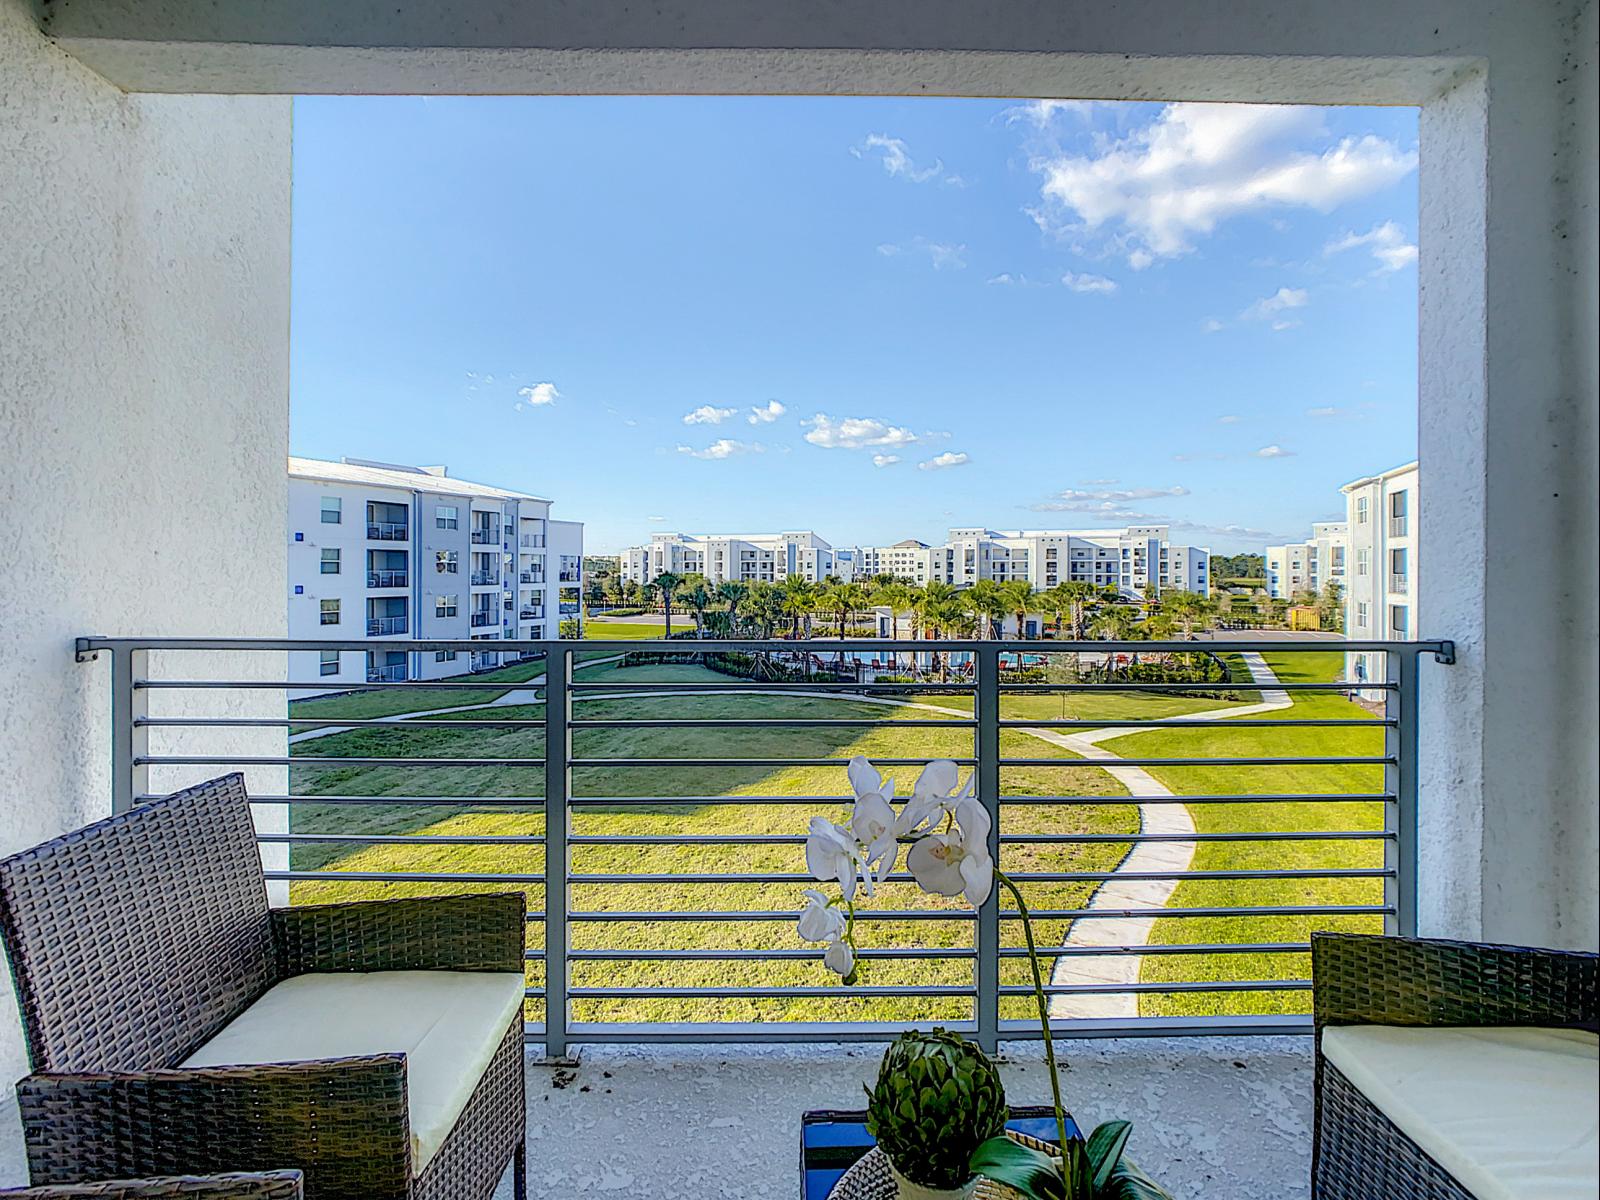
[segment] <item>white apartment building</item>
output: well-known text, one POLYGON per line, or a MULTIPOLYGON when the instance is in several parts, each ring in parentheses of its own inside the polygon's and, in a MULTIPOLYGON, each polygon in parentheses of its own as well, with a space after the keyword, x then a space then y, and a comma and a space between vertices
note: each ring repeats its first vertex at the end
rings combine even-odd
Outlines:
POLYGON ((560 618, 581 618, 583 527, 581 522, 551 520, 550 500, 449 477, 444 467, 416 467, 352 459, 333 462, 291 457, 289 461, 289 636, 296 639, 371 640, 371 650, 292 653, 291 678, 324 681, 332 691, 366 682, 439 678, 499 664, 503 656, 490 645, 501 640, 557 637, 560 618), (485 649, 467 655, 452 651, 413 652, 385 646, 408 638, 482 641, 485 649))
POLYGON ((1086 582, 1098 587, 1115 587, 1127 595, 1141 597, 1173 589, 1207 592, 1209 585, 1209 550, 1200 547, 1172 545, 1168 525, 1151 525, 1112 530, 995 531, 982 527, 952 528, 942 548, 910 540, 881 548, 862 548, 854 552, 862 575, 892 574, 919 584, 935 580, 966 587, 982 579, 1001 581, 1024 579, 1039 591, 1066 582, 1086 582))
POLYGON ((1300 592, 1320 593, 1329 582, 1346 586, 1349 528, 1347 522, 1321 522, 1312 524, 1312 537, 1305 542, 1267 547, 1265 551, 1267 590, 1272 599, 1290 599, 1300 592))
MULTIPOLYGON (((1346 498, 1349 565, 1346 581, 1346 636, 1355 640, 1410 640, 1418 636, 1414 618, 1418 606, 1417 539, 1420 512, 1419 463, 1413 462, 1345 485, 1341 490, 1346 498)), ((1346 665, 1347 680, 1382 679, 1385 669, 1381 654, 1349 654, 1346 665)))
POLYGON ((648 545, 628 548, 620 554, 622 579, 644 585, 666 571, 675 574, 699 573, 714 584, 730 580, 744 582, 781 582, 794 574, 815 583, 831 575, 848 578, 855 568, 850 558, 836 554, 832 545, 810 530, 763 534, 689 535, 678 533, 654 533, 648 545))

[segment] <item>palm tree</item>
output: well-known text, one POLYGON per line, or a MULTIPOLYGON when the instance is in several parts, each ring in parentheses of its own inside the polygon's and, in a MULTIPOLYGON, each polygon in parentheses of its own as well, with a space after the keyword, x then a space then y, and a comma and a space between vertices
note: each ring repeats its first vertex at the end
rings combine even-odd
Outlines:
POLYGON ((728 616, 730 632, 735 622, 739 607, 748 589, 748 585, 740 581, 726 580, 716 585, 714 592, 715 600, 725 605, 728 616))
MULTIPOLYGON (((1103 607, 1090 626, 1090 633, 1097 638, 1110 641, 1128 641, 1136 639, 1140 632, 1140 626, 1136 619, 1134 609, 1123 604, 1103 607)), ((1112 672, 1113 655, 1107 653, 1106 672, 1109 676, 1112 672)))
POLYGON ((681 577, 671 572, 661 572, 651 584, 662 598, 664 609, 666 637, 671 638, 671 619, 674 594, 683 581, 681 577))
POLYGON ((1057 589, 1065 605, 1073 640, 1082 640, 1085 634, 1087 613, 1100 593, 1093 585, 1082 581, 1072 581, 1058 585, 1057 589))
MULTIPOLYGON (((921 588, 913 603, 913 619, 916 624, 915 637, 930 636, 937 639, 943 630, 957 614, 965 610, 965 603, 956 587, 940 581, 931 581, 921 588)), ((932 658, 941 678, 945 676, 945 657, 936 651, 932 658)))
POLYGON ((847 636, 847 627, 856 613, 869 606, 869 594, 866 588, 857 583, 841 583, 830 590, 834 607, 839 615, 839 634, 841 638, 847 636))
POLYGON ((1026 580, 1018 579, 1005 582, 998 585, 1000 596, 1007 610, 1015 615, 1017 623, 1017 639, 1025 638, 1026 612, 1036 607, 1034 587, 1026 580))
POLYGON ((1209 626, 1214 604, 1201 593, 1180 590, 1167 592, 1161 599, 1161 607, 1183 630, 1186 640, 1192 640, 1196 627, 1205 628, 1209 626))
POLYGON ((791 635, 799 637, 801 633, 802 620, 804 624, 804 636, 809 639, 811 630, 811 616, 818 608, 817 588, 801 576, 791 575, 786 577, 782 587, 784 612, 792 621, 791 635))
POLYGON ((968 609, 983 619, 985 631, 984 636, 997 639, 1000 635, 1000 623, 1010 607, 1000 584, 990 579, 979 579, 964 593, 968 609))
POLYGON ((706 611, 713 601, 713 592, 704 575, 692 574, 685 577, 681 585, 683 602, 693 611, 696 627, 696 638, 704 637, 704 622, 706 611))

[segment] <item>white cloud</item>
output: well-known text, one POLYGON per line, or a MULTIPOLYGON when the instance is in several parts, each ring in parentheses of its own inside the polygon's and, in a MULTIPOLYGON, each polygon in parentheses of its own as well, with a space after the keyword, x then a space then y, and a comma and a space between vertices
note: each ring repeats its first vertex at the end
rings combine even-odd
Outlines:
POLYGON ((919 168, 910 154, 906 143, 901 139, 882 134, 872 134, 867 137, 862 144, 851 149, 851 155, 865 159, 873 151, 881 152, 881 162, 887 174, 916 183, 923 183, 939 177, 943 170, 942 161, 936 159, 933 165, 919 168))
POLYGON ((967 246, 963 244, 940 242, 919 236, 904 244, 887 243, 879 244, 876 248, 878 254, 885 257, 893 257, 901 255, 925 255, 935 270, 965 268, 967 246))
POLYGON ((1240 315, 1243 320, 1266 320, 1274 318, 1286 311, 1305 307, 1309 301, 1309 293, 1304 289, 1293 289, 1281 286, 1276 292, 1255 302, 1242 311, 1240 315))
POLYGON ((647 518, 648 522, 657 523, 662 523, 667 519, 663 516, 659 515, 652 515, 647 518))
POLYGON ((1081 483, 1085 486, 1107 486, 1114 485, 1120 482, 1117 478, 1097 478, 1082 480, 1081 483))
POLYGON ((1288 536, 1277 532, 1230 524, 1223 525, 1198 523, 1184 521, 1169 523, 1170 530, 1176 531, 1205 533, 1236 538, 1240 540, 1269 543, 1279 543, 1289 541, 1288 536))
POLYGON ((1260 449, 1255 452, 1256 457, 1268 459, 1294 456, 1295 452, 1276 444, 1271 444, 1260 449))
POLYGON ((1068 272, 1062 276, 1062 284, 1074 292, 1089 294, 1109 294, 1118 290, 1116 282, 1104 276, 1068 272))
POLYGON ((1007 286, 1023 282, 1023 277, 1019 276, 1014 276, 1009 273, 1001 273, 988 279, 986 282, 991 285, 998 285, 1007 286))
POLYGON ((1096 101, 1053 99, 1037 99, 1006 108, 1001 114, 1006 124, 1027 123, 1041 129, 1048 127, 1057 114, 1068 114, 1080 117, 1086 117, 1092 114, 1096 101))
POLYGON ((1304 323, 1298 319, 1280 319, 1272 322, 1270 326, 1271 330, 1275 332, 1280 332, 1300 327, 1304 323))
POLYGON ((1236 424, 1240 422, 1242 418, 1236 414, 1226 414, 1217 417, 1217 423, 1222 424, 1236 424))
POLYGON ((1088 154, 1049 153, 1030 164, 1041 177, 1042 205, 1030 213, 1046 230, 1104 236, 1136 269, 1193 251, 1196 241, 1233 217, 1284 208, 1305 208, 1324 213, 1396 182, 1417 167, 1417 153, 1375 136, 1347 137, 1330 144, 1320 111, 1313 107, 1203 103, 1169 103, 1151 124, 1118 137, 1101 138, 1088 154))
POLYGON ((1331 255, 1355 248, 1366 247, 1379 264, 1373 274, 1382 274, 1398 271, 1417 261, 1418 247, 1410 242, 1395 221, 1385 221, 1363 234, 1349 233, 1324 247, 1324 255, 1331 255))
MULTIPOLYGON (((525 386, 519 389, 517 394, 524 399, 520 402, 534 407, 552 405, 561 395, 554 384, 549 382, 541 382, 530 386, 525 386)), ((493 377, 486 377, 485 382, 491 381, 493 377)))
POLYGON ((1190 494, 1186 487, 1177 485, 1169 487, 1143 487, 1089 490, 1079 489, 1065 489, 1049 499, 1029 506, 1035 512, 1074 512, 1089 513, 1099 516, 1128 516, 1136 518, 1138 514, 1130 514, 1125 507, 1129 502, 1168 498, 1182 497, 1190 494))
POLYGON ((1321 406, 1319 407, 1313 407, 1306 410, 1308 416, 1323 418, 1335 417, 1343 414, 1345 410, 1337 406, 1321 406))
POLYGON ((688 413, 683 416, 682 421, 685 425, 719 424, 736 414, 737 409, 730 407, 717 407, 710 405, 703 405, 688 413))
POLYGON ((682 445, 677 446, 677 452, 701 460, 723 460, 746 453, 762 453, 765 447, 758 443, 747 443, 731 439, 718 439, 703 449, 682 445))
POLYGON ((819 413, 801 423, 809 429, 804 440, 814 445, 827 449, 859 449, 873 447, 897 448, 912 444, 920 440, 910 429, 893 425, 876 418, 842 418, 837 421, 825 414, 819 413))
POLYGON ((898 463, 902 460, 899 455, 889 454, 874 454, 872 457, 872 465, 877 468, 883 468, 898 463))
POLYGON ((1202 325, 1202 331, 1208 334, 1218 332, 1225 328, 1224 323, 1216 318, 1208 318, 1202 325))
POLYGON ((963 452, 951 452, 947 451, 933 458, 917 464, 918 469, 926 471, 947 469, 967 464, 970 460, 970 456, 963 452))
POLYGON ((748 423, 753 425, 773 423, 786 413, 787 409, 783 404, 775 400, 770 400, 766 405, 752 407, 747 418, 748 423))

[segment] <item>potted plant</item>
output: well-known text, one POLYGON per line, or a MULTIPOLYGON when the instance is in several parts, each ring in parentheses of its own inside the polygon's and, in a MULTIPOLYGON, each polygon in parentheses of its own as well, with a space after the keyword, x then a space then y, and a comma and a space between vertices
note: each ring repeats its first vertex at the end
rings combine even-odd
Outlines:
POLYGON ((911 842, 905 865, 923 891, 948 897, 961 896, 976 909, 988 900, 996 882, 1012 894, 1023 927, 1046 1056, 1061 1155, 1046 1155, 1004 1136, 1005 1098, 993 1065, 980 1050, 951 1033, 904 1034, 885 1055, 876 1088, 869 1088, 869 1131, 881 1141, 905 1200, 972 1195, 980 1176, 1007 1185, 1033 1200, 1171 1200, 1123 1154, 1132 1128, 1126 1120, 1103 1123, 1086 1139, 1068 1135, 1041 967, 1027 903, 1016 883, 1000 870, 989 853, 990 814, 973 795, 973 779, 961 788, 956 763, 944 759, 926 765, 907 800, 895 807, 895 785, 859 755, 849 762, 848 777, 855 799, 849 824, 841 826, 819 816, 810 821, 805 849, 808 869, 817 880, 839 885, 836 897, 808 888, 796 928, 802 940, 825 945, 823 963, 849 986, 860 980, 855 906, 858 891, 869 897, 895 866, 902 840, 911 842))

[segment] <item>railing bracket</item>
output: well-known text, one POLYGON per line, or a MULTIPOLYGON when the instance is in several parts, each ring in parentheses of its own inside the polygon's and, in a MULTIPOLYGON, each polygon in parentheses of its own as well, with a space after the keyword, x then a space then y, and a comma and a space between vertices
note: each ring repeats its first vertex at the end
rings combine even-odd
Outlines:
POLYGON ((82 663, 97 661, 101 652, 99 649, 91 648, 91 639, 84 637, 80 637, 75 640, 75 662, 82 663))
POLYGON ((552 1085, 559 1088, 564 1088, 574 1081, 574 1076, 563 1076, 563 1071, 573 1071, 581 1066, 581 1056, 576 1053, 567 1053, 555 1056, 543 1056, 531 1059, 531 1065, 554 1068, 555 1073, 552 1079, 552 1085))
POLYGON ((1451 640, 1440 640, 1434 654, 1435 663, 1447 665, 1455 665, 1456 661, 1455 643, 1451 640))

